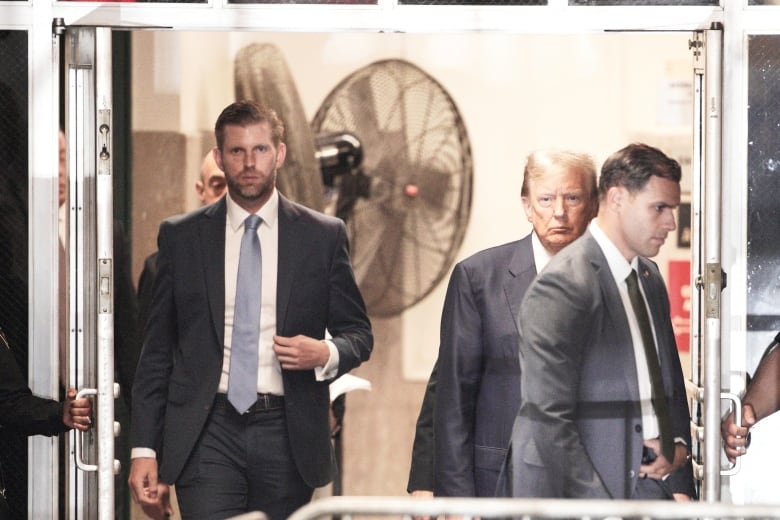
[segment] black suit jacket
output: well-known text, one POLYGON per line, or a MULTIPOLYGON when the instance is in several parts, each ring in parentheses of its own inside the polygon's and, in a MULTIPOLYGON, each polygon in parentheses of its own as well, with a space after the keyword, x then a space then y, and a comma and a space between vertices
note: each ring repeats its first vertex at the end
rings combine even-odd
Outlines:
POLYGON ((457 264, 450 278, 442 316, 439 356, 429 382, 418 422, 409 485, 410 489, 433 489, 437 496, 493 496, 498 476, 507 448, 520 396, 519 364, 517 354, 519 335, 515 320, 523 295, 536 274, 531 238, 529 234, 521 240, 481 251, 457 264), (433 486, 426 488, 426 479, 433 486))
MULTIPOLYGON (((226 203, 224 199, 186 215, 166 220, 161 224, 158 239, 157 275, 151 309, 133 391, 133 446, 155 448, 161 462, 160 473, 164 482, 175 483, 207 419, 217 391, 222 367, 224 339, 224 263, 226 203)), ((345 225, 341 220, 317 213, 280 196, 279 215, 277 299, 277 333, 284 336, 302 335, 323 339, 327 328, 339 352, 338 376, 368 359, 373 343, 369 320, 350 263, 345 225)), ((293 456, 301 476, 312 487, 324 485, 332 478, 335 469, 329 431, 328 411, 329 405, 328 381, 317 382, 313 371, 283 371, 286 418, 293 456)))
POLYGON ((156 251, 145 258, 143 270, 139 276, 137 296, 138 294, 138 331, 143 338, 143 332, 148 321, 154 290, 154 285, 157 275, 157 269, 156 265, 158 253, 156 251))
POLYGON ((0 341, 0 426, 25 435, 35 435, 40 434, 48 436, 56 435, 67 430, 63 422, 63 413, 62 404, 54 400, 34 396, 18 366, 12 352, 0 341))

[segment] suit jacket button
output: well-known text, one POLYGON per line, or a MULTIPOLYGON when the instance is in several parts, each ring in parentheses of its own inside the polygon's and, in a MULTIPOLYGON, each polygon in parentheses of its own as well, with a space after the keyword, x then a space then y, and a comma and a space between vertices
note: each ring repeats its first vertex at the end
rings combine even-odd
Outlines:
POLYGON ((635 432, 640 433, 642 432, 642 428, 641 424, 636 424, 634 430, 635 428, 635 432))
POLYGON ((633 479, 635 475, 635 471, 633 469, 629 471, 629 478, 632 478, 633 479))

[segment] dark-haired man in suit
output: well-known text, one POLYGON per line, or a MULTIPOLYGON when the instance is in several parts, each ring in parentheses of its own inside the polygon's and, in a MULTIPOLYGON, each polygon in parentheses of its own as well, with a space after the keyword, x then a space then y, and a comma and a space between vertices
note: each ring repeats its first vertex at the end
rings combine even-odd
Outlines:
POLYGON ((161 223, 158 239, 159 252, 154 294, 133 392, 133 455, 130 482, 135 500, 147 508, 160 504, 160 482, 174 483, 183 518, 224 518, 259 509, 272 520, 283 519, 310 500, 314 488, 328 483, 336 471, 329 432, 329 381, 368 360, 373 344, 370 323, 351 266, 344 223, 291 202, 276 191, 276 176, 285 159, 284 126, 274 111, 253 101, 237 101, 224 109, 217 120, 215 159, 226 178, 229 193, 216 203, 161 223))
POLYGON ((599 182, 599 212, 586 233, 553 258, 528 289, 519 312, 521 384, 520 406, 499 490, 502 495, 524 497, 647 499, 684 499, 695 496, 689 453, 690 440, 689 413, 681 368, 672 329, 667 292, 657 266, 646 258, 656 256, 668 233, 676 229, 674 210, 680 203, 680 165, 658 149, 642 144, 632 144, 611 155, 603 165, 599 182))

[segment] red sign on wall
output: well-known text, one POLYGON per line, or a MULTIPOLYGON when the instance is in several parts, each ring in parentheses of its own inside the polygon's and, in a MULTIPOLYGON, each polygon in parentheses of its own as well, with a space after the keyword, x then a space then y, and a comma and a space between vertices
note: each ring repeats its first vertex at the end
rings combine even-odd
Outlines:
POLYGON ((690 350, 690 320, 691 298, 690 271, 691 269, 689 260, 673 260, 669 262, 668 285, 671 313, 671 318, 678 350, 686 352, 690 350))

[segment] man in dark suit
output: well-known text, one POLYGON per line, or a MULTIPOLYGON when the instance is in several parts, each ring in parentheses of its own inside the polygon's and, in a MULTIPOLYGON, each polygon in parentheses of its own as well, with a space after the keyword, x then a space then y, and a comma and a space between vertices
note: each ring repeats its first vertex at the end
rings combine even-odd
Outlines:
POLYGON ((437 496, 493 496, 498 475, 506 450, 520 395, 519 366, 517 355, 519 335, 515 319, 522 298, 528 286, 550 257, 583 233, 597 211, 596 171, 592 159, 583 154, 561 151, 537 151, 529 156, 525 169, 521 195, 526 214, 533 227, 533 232, 520 240, 482 251, 457 264, 450 279, 442 316, 439 355, 429 381, 418 421, 408 490, 416 496, 423 496, 432 488, 437 496))
POLYGON ((695 496, 689 453, 690 440, 689 413, 682 373, 671 324, 668 297, 661 274, 655 264, 646 258, 656 256, 668 233, 676 229, 674 210, 680 203, 680 165, 656 148, 634 143, 610 156, 602 167, 599 183, 599 213, 585 234, 553 258, 529 288, 520 308, 519 325, 523 334, 520 346, 521 400, 499 493, 517 497, 649 499, 684 499, 695 496))
POLYGON ((373 345, 370 323, 351 268, 344 222, 312 211, 281 196, 276 189, 276 172, 285 159, 284 127, 274 111, 249 100, 230 104, 217 119, 215 158, 228 183, 228 195, 216 203, 160 224, 158 270, 153 300, 133 392, 133 457, 130 480, 135 500, 149 507, 159 502, 159 482, 174 483, 183 518, 222 518, 260 509, 272 519, 282 519, 310 500, 314 488, 331 481, 335 468, 329 430, 329 381, 367 360, 373 345), (259 237, 262 273, 249 283, 239 281, 245 259, 242 235, 259 237), (255 401, 245 410, 233 398, 234 369, 250 368, 255 401), (231 366, 231 358, 246 353, 233 332, 250 329, 256 339, 253 364, 231 366), (237 300, 249 284, 248 297, 259 298, 257 315, 237 300), (257 231, 252 230, 254 214, 261 218, 257 231), (247 326, 259 313, 259 325, 247 326))

